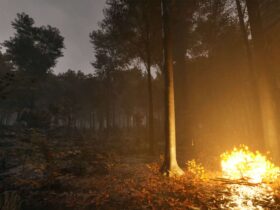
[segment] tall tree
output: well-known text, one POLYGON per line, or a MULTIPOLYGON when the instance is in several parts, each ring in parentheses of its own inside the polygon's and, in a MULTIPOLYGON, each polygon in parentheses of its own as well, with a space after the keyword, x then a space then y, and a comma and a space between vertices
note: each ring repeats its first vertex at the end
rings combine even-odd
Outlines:
POLYGON ((176 157, 176 140, 175 117, 175 113, 174 90, 174 82, 173 65, 172 44, 172 40, 170 26, 170 21, 171 7, 170 0, 162 0, 162 9, 163 31, 163 40, 164 62, 165 86, 165 146, 165 154, 164 161, 163 165, 161 169, 162 173, 168 176, 176 176, 184 174, 182 170, 178 165, 176 157))
POLYGON ((172 3, 172 16, 171 25, 173 37, 173 48, 174 70, 175 89, 176 111, 176 135, 178 140, 183 139, 185 140, 185 135, 183 134, 185 130, 186 120, 187 116, 185 107, 186 96, 186 92, 182 90, 186 83, 187 73, 187 49, 190 45, 190 35, 192 30, 193 24, 193 15, 197 8, 196 8, 198 4, 197 1, 191 0, 174 0, 172 3))
POLYGON ((260 10, 260 5, 259 0, 246 0, 248 12, 253 44, 254 50, 255 66, 255 70, 257 74, 257 85, 259 96, 259 100, 261 111, 263 130, 264 139, 267 150, 268 148, 272 153, 273 157, 279 159, 278 154, 278 127, 277 127, 279 119, 276 107, 275 86, 275 82, 270 68, 266 51, 266 41, 264 32, 262 24, 262 20, 260 10))
POLYGON ((248 61, 249 68, 251 72, 252 73, 253 73, 252 58, 252 54, 249 41, 248 38, 248 34, 247 32, 245 23, 244 18, 244 13, 242 9, 241 1, 239 0, 235 0, 236 2, 237 11, 239 20, 240 29, 242 33, 243 38, 246 50, 248 61))
MULTIPOLYGON (((63 56, 62 50, 64 47, 64 39, 60 34, 59 29, 49 26, 35 26, 34 20, 28 15, 20 12, 12 23, 12 25, 15 30, 15 34, 2 44, 6 51, 6 55, 13 65, 16 72, 17 78, 20 78, 15 85, 13 92, 19 95, 16 99, 22 110, 25 108, 29 108, 29 116, 25 119, 30 119, 29 124, 31 125, 32 118, 39 113, 42 106, 39 103, 39 99, 46 88, 44 83, 47 79, 48 75, 56 64, 58 58, 63 56)), ((40 123, 40 120, 36 121, 40 123)))
POLYGON ((64 39, 60 34, 59 29, 49 26, 44 26, 38 27, 34 26, 34 20, 28 15, 24 13, 19 13, 21 14, 17 14, 17 18, 11 23, 16 32, 13 37, 3 43, 3 45, 6 49, 6 53, 17 68, 19 70, 26 72, 28 72, 33 75, 45 75, 51 68, 55 66, 56 61, 59 57, 63 56, 62 50, 64 47, 64 39))
POLYGON ((114 72, 120 69, 120 67, 124 65, 124 60, 121 54, 118 54, 116 50, 116 44, 117 40, 116 40, 111 32, 109 27, 107 28, 108 25, 104 24, 101 24, 101 29, 94 31, 90 34, 91 43, 94 45, 95 53, 95 60, 92 64, 96 70, 96 76, 101 82, 104 86, 103 90, 107 97, 102 99, 104 106, 104 110, 99 114, 102 122, 105 115, 105 120, 106 124, 105 127, 110 127, 112 123, 113 119, 116 94, 114 86, 115 82, 114 76, 114 72))
MULTIPOLYGON (((112 53, 113 59, 119 61, 124 61, 122 68, 126 68, 140 62, 144 66, 147 73, 148 117, 148 125, 149 147, 152 153, 154 150, 154 109, 153 111, 154 103, 152 85, 152 66, 160 63, 160 41, 158 38, 160 35, 160 0, 153 1, 147 0, 138 1, 128 0, 107 0, 108 7, 104 10, 105 17, 101 24, 101 31, 106 37, 106 41, 102 44, 100 54, 103 52, 108 52, 108 48, 112 53)), ((96 31, 92 33, 91 38, 96 40, 96 31)), ((93 42, 97 47, 98 42, 93 42)), ((96 56, 97 60, 101 59, 96 56)), ((107 53, 108 56, 111 53, 107 53)))

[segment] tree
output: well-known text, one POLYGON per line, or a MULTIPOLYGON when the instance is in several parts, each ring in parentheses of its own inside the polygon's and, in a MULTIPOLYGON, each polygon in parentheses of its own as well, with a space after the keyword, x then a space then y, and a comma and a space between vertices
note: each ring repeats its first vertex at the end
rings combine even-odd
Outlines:
POLYGON ((276 106, 276 99, 274 90, 275 88, 275 82, 270 68, 266 51, 266 40, 262 24, 260 9, 260 5, 258 0, 246 0, 252 37, 252 39, 254 50, 255 66, 254 66, 257 76, 257 87, 259 96, 259 100, 261 111, 263 131, 264 141, 267 149, 271 151, 274 158, 279 159, 278 154, 278 130, 277 126, 279 121, 276 106))
MULTIPOLYGON (((46 88, 44 85, 51 70, 56 64, 57 59, 63 55, 62 50, 64 47, 64 39, 60 34, 59 29, 49 26, 42 26, 38 27, 34 25, 35 23, 33 19, 28 15, 24 13, 18 13, 16 19, 11 23, 16 32, 13 36, 2 44, 6 50, 6 55, 13 65, 18 78, 20 79, 13 89, 14 94, 18 94, 17 100, 17 104, 21 104, 21 109, 28 108, 30 116, 40 112, 41 106, 36 107, 36 105, 40 103, 39 99, 46 88)), ((27 117, 26 119, 30 119, 32 118, 27 117)))
POLYGON ((171 24, 173 39, 173 49, 174 71, 175 90, 176 110, 176 137, 178 141, 185 141, 185 137, 184 133, 186 129, 186 121, 187 117, 185 100, 186 102, 186 92, 181 90, 185 88, 186 83, 186 79, 188 75, 187 70, 187 49, 189 49, 191 42, 190 35, 192 30, 193 24, 193 17, 194 13, 197 9, 198 1, 190 0, 173 0, 172 3, 172 17, 171 24))
POLYGON ((246 50, 248 61, 249 68, 252 74, 253 74, 252 58, 252 54, 249 41, 248 38, 248 34, 247 32, 245 23, 244 18, 244 14, 242 8, 242 6, 240 0, 235 0, 236 2, 237 11, 239 20, 240 29, 242 33, 243 38, 246 50))
POLYGON ((123 64, 124 60, 123 61, 122 55, 118 54, 115 47, 117 41, 112 35, 106 28, 107 25, 102 25, 100 30, 94 31, 90 34, 91 43, 94 45, 95 53, 95 61, 91 64, 95 67, 96 71, 95 73, 101 84, 103 88, 101 89, 105 91, 101 93, 107 96, 101 99, 104 105, 103 109, 100 109, 100 116, 102 123, 99 124, 103 126, 103 119, 105 115, 106 128, 110 127, 112 123, 113 114, 114 110, 116 95, 114 87, 114 72, 120 69, 123 64))
POLYGON ((176 139, 175 118, 175 114, 174 91, 174 82, 173 69, 172 46, 172 41, 170 27, 170 11, 171 9, 170 0, 162 0, 162 9, 163 31, 163 38, 164 60, 165 87, 165 133, 166 131, 165 138, 165 153, 164 162, 161 171, 168 176, 181 175, 184 173, 178 165, 176 157, 176 139))
POLYGON ((55 66, 56 61, 59 57, 63 56, 62 50, 64 47, 64 38, 60 34, 59 29, 49 26, 44 26, 38 27, 34 26, 35 23, 33 19, 28 15, 24 13, 19 13, 21 14, 17 14, 17 18, 11 23, 16 32, 13 37, 3 43, 3 45, 6 49, 6 53, 9 57, 18 70, 26 72, 32 75, 45 75, 51 68, 55 66))
POLYGON ((132 42, 132 46, 138 48, 139 52, 134 56, 140 58, 145 65, 147 73, 148 97, 148 118, 149 148, 151 153, 154 153, 155 149, 154 128, 154 100, 152 86, 152 80, 151 69, 152 65, 156 63, 159 53, 158 48, 160 45, 155 38, 159 36, 157 30, 160 25, 159 17, 159 1, 142 0, 136 3, 130 0, 130 8, 132 8, 132 11, 136 12, 136 15, 130 17, 139 17, 134 19, 131 25, 133 30, 139 32, 132 34, 137 37, 136 41, 136 45, 132 42))
POLYGON ((28 15, 20 12, 12 23, 12 25, 16 32, 9 40, 3 42, 2 45, 6 51, 5 56, 9 59, 9 63, 13 66, 15 77, 18 80, 13 85, 10 96, 10 101, 14 107, 17 107, 19 115, 19 120, 21 117, 21 113, 25 113, 25 120, 28 125, 32 126, 38 123, 38 126, 42 122, 40 114, 45 112, 44 107, 41 103, 46 101, 42 96, 47 87, 45 86, 52 69, 56 64, 57 59, 63 55, 62 50, 64 47, 64 39, 60 34, 59 29, 49 26, 42 26, 38 27, 34 25, 35 23, 33 19, 28 15))
POLYGON ((7 94, 10 90, 11 85, 14 81, 14 76, 15 76, 13 72, 11 71, 13 68, 6 55, 3 55, 0 50, 0 99, 5 99, 7 94))
MULTIPOLYGON (((104 11, 105 17, 101 24, 101 30, 91 33, 91 40, 97 40, 97 36, 103 34, 104 39, 100 42, 92 41, 97 46, 101 46, 101 50, 96 54, 96 62, 108 59, 122 61, 122 66, 125 70, 129 66, 134 65, 138 60, 144 66, 147 73, 148 112, 149 148, 152 153, 154 152, 154 147, 155 143, 154 138, 154 103, 152 87, 152 66, 157 65, 161 66, 160 56, 161 52, 161 44, 158 38, 160 35, 160 0, 155 1, 145 0, 141 1, 123 0, 110 0, 106 3, 110 6, 104 11), (108 55, 104 54, 105 51, 108 55)), ((112 71, 112 68, 108 68, 107 71, 112 71)), ((101 68, 97 64, 95 68, 101 68)))

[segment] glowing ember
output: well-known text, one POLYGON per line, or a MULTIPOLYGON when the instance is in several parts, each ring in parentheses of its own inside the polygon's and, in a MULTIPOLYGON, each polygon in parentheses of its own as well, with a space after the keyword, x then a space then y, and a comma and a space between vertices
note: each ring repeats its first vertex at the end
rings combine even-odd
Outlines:
POLYGON ((242 145, 238 148, 234 148, 233 151, 223 153, 221 156, 221 165, 224 179, 225 178, 234 180, 239 179, 245 179, 252 183, 259 183, 264 181, 267 182, 275 181, 280 173, 280 168, 276 166, 268 160, 266 156, 262 155, 259 151, 255 152, 250 152, 247 146, 242 145))

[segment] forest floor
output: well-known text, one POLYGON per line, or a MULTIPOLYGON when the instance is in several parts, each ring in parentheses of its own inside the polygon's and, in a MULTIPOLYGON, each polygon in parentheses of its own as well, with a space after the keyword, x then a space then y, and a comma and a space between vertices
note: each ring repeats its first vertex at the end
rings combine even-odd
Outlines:
POLYGON ((250 184, 243 180, 231 181, 219 178, 217 173, 206 172, 192 161, 193 171, 185 168, 186 174, 178 178, 169 178, 162 176, 159 172, 161 158, 144 155, 140 147, 134 151, 127 152, 128 147, 119 147, 109 141, 105 143, 94 138, 83 140, 78 135, 70 141, 58 136, 49 138, 41 132, 30 130, 17 134, 11 132, 0 140, 0 146, 2 153, 2 168, 0 172, 0 209, 11 210, 21 209, 26 210, 81 210, 102 209, 106 210, 115 209, 280 209, 280 181, 273 184, 250 184))

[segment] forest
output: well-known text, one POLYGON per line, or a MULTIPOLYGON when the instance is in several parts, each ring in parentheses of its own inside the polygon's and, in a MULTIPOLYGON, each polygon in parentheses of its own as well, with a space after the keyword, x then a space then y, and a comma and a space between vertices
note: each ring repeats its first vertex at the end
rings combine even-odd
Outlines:
POLYGON ((35 210, 148 209, 249 209, 280 209, 280 113, 280 0, 106 0, 102 19, 96 28, 88 32, 88 44, 92 50, 91 58, 92 73, 86 73, 81 69, 62 69, 59 74, 54 70, 67 49, 65 38, 58 27, 37 24, 36 18, 23 11, 16 14, 10 25, 14 34, 0 44, 0 210, 35 210))

